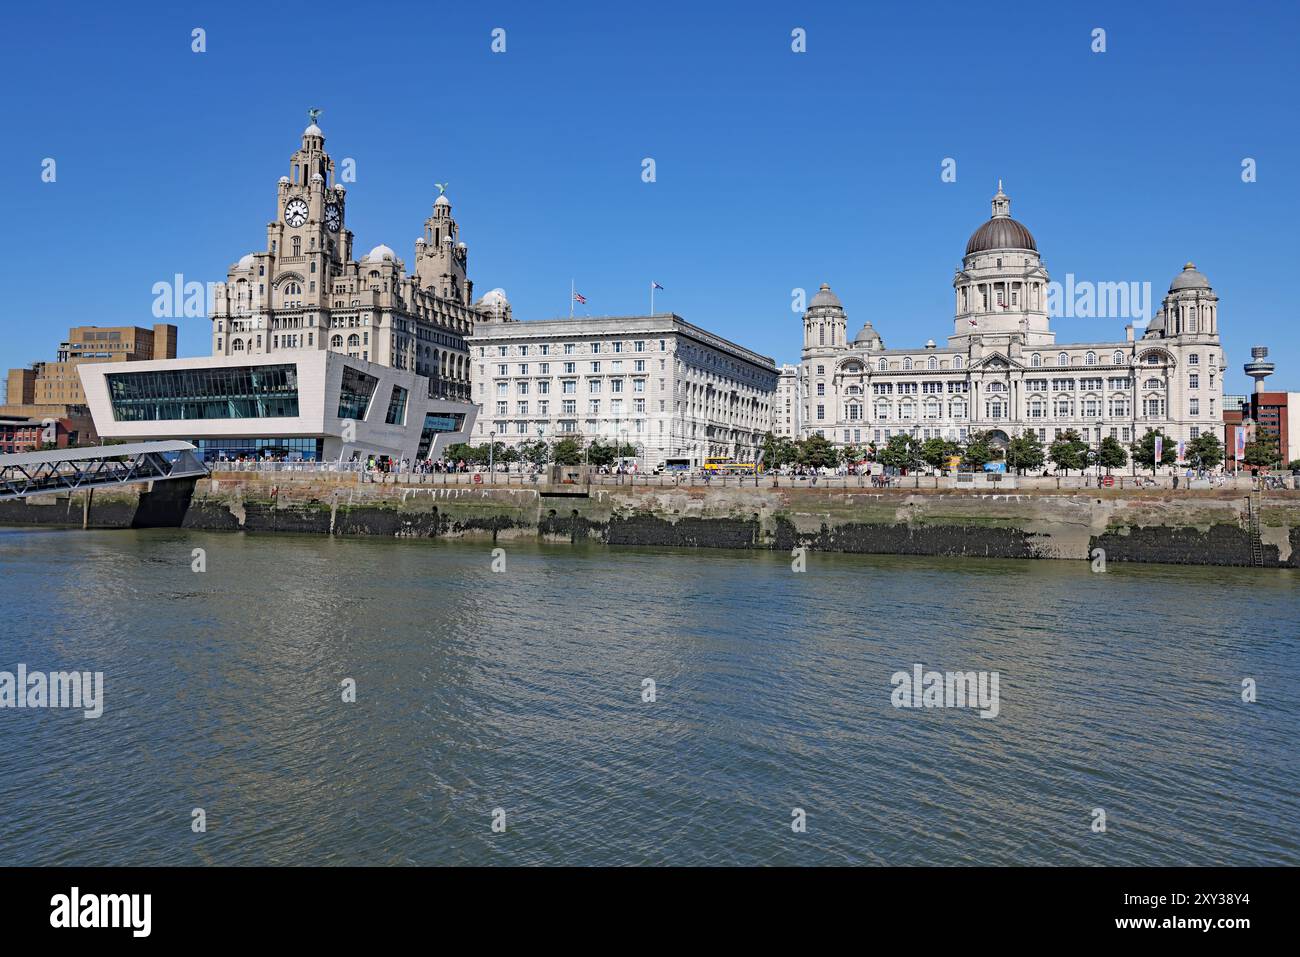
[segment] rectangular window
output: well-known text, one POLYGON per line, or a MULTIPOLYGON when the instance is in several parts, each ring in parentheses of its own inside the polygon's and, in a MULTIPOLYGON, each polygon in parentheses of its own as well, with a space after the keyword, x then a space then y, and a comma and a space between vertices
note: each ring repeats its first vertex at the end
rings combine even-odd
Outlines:
POLYGON ((378 383, 378 378, 345 365, 343 372, 337 415, 340 419, 364 420, 368 412, 370 403, 378 383))
POLYGON ((386 418, 386 424, 393 425, 405 425, 405 420, 408 391, 397 385, 393 386, 386 418))
POLYGON ((179 419, 216 419, 294 417, 300 415, 296 364, 118 373, 105 376, 115 421, 157 421, 179 419))

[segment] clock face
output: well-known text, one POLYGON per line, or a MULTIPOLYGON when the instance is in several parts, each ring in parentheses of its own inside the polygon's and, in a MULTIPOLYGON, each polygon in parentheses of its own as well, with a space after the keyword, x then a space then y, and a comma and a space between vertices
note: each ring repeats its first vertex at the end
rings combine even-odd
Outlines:
POLYGON ((292 227, 298 227, 304 224, 308 218, 309 210, 306 201, 300 198, 294 198, 288 202, 285 208, 285 222, 292 227))
POLYGON ((338 205, 330 202, 325 209, 325 223, 328 229, 332 232, 338 232, 341 224, 341 213, 338 205))

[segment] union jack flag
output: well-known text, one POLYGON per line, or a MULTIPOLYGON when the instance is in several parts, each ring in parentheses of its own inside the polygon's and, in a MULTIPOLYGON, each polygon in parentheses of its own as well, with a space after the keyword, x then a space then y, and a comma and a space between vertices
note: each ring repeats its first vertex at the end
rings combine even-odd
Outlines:
POLYGON ((587 300, 581 293, 574 292, 573 297, 574 301, 582 304, 586 304, 587 300))

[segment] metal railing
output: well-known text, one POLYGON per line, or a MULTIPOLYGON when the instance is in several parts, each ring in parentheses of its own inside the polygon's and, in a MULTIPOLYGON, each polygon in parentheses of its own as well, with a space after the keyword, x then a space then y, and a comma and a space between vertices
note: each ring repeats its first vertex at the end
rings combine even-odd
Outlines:
MULTIPOLYGON (((944 490, 995 491, 1002 482, 996 473, 970 473, 890 475, 871 474, 793 475, 767 473, 758 476, 705 474, 701 473, 640 473, 590 474, 560 484, 605 487, 632 487, 710 489, 765 488, 843 490, 944 490)), ((547 472, 496 471, 492 474, 481 468, 448 472, 413 471, 409 468, 373 469, 357 462, 211 462, 206 463, 213 473, 292 475, 347 475, 362 483, 426 486, 468 486, 527 487, 550 484, 547 472)), ((1173 475, 1078 475, 1014 476, 1015 491, 1041 491, 1114 490, 1119 491, 1174 490, 1173 475)), ((1193 480, 1190 488, 1248 491, 1259 485, 1269 491, 1294 491, 1297 487, 1292 476, 1253 480, 1249 475, 1217 474, 1193 480)), ((1179 492, 1190 487, 1185 475, 1179 475, 1179 492)))

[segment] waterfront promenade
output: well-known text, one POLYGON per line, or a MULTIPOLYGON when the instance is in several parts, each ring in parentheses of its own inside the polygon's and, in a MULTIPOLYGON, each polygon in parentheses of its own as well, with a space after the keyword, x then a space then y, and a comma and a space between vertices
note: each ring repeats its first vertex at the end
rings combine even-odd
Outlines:
MULTIPOLYGON (((249 462, 211 462, 214 477, 229 475, 292 476, 393 486, 536 488, 556 484, 610 488, 711 489, 772 488, 818 489, 837 491, 864 489, 908 491, 963 490, 963 484, 953 476, 915 473, 902 476, 834 475, 806 476, 766 474, 755 476, 690 473, 645 473, 601 474, 576 466, 572 478, 552 482, 546 474, 480 470, 452 472, 375 471, 355 463, 249 462)), ((1261 481, 1245 472, 1221 474, 1190 481, 1181 473, 1176 488, 1173 474, 1127 473, 1100 477, 1094 474, 1015 476, 1011 482, 994 473, 981 475, 980 493, 996 492, 1000 480, 1017 492, 1092 490, 1102 492, 1198 491, 1250 493, 1258 488, 1270 493, 1300 492, 1300 477, 1285 473, 1261 481)))

